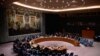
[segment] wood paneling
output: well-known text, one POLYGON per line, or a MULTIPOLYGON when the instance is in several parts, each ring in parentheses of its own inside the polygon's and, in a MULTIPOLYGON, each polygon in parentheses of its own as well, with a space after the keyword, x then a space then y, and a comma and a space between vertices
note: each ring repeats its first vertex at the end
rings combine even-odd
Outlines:
POLYGON ((82 30, 82 37, 89 38, 93 39, 95 36, 95 32, 92 30, 82 30))

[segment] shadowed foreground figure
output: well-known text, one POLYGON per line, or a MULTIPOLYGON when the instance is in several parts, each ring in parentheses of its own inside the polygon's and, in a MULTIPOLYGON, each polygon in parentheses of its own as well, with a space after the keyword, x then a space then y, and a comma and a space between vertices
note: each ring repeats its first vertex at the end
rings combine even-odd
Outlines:
POLYGON ((6 56, 4 54, 0 54, 0 56, 6 56))

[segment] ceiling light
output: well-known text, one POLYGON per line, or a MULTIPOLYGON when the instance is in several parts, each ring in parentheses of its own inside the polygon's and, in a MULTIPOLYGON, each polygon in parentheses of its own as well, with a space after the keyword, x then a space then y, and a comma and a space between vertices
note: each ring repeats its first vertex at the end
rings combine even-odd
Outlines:
POLYGON ((28 8, 38 10, 44 11, 57 12, 72 11, 80 10, 93 9, 100 8, 100 5, 96 5, 92 6, 82 7, 72 8, 68 8, 64 9, 66 8, 62 9, 48 9, 36 7, 28 5, 18 2, 13 2, 13 4, 17 5, 28 8))

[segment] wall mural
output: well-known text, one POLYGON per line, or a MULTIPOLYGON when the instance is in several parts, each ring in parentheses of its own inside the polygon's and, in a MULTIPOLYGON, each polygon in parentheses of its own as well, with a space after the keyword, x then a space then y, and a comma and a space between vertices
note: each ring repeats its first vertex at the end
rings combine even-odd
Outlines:
POLYGON ((12 8, 7 10, 8 16, 7 14, 8 22, 8 26, 9 36, 20 35, 24 34, 37 33, 41 32, 41 13, 37 12, 35 12, 32 10, 18 7, 17 6, 15 10, 14 7, 12 10, 12 8))

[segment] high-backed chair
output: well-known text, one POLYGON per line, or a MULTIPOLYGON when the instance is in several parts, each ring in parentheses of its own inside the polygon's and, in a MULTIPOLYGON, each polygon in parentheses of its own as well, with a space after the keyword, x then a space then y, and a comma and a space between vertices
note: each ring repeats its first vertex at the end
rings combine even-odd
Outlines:
POLYGON ((74 56, 74 53, 72 51, 69 56, 74 56))

